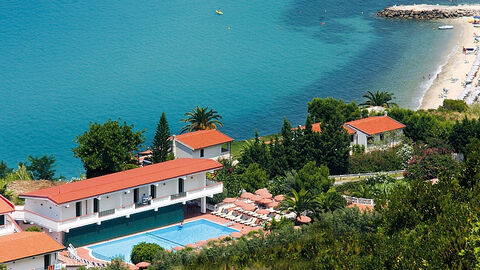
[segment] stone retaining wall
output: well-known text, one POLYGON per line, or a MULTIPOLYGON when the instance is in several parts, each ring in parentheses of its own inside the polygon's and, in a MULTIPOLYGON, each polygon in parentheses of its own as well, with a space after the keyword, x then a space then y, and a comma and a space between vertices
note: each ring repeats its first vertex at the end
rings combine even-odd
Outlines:
POLYGON ((392 18, 408 19, 421 20, 427 20, 442 19, 477 16, 480 15, 480 11, 478 8, 458 7, 459 8, 452 7, 444 8, 440 7, 436 8, 431 6, 422 9, 417 6, 411 6, 410 8, 406 6, 403 7, 394 7, 388 7, 376 13, 378 17, 392 18))

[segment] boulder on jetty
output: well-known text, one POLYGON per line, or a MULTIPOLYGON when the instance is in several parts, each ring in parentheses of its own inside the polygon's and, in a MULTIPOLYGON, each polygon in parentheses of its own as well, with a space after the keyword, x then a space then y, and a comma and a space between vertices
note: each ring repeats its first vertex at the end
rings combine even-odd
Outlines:
POLYGON ((453 6, 431 5, 403 5, 397 6, 388 7, 376 13, 378 17, 392 18, 411 19, 418 20, 430 20, 476 16, 480 16, 480 5, 461 5, 453 6))

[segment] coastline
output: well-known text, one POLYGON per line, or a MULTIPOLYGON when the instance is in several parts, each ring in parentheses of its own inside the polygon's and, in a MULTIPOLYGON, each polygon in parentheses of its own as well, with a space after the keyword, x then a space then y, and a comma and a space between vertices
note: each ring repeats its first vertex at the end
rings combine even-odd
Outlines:
POLYGON ((471 23, 468 23, 469 17, 468 17, 454 19, 442 20, 443 23, 447 24, 451 24, 462 32, 455 38, 457 39, 453 46, 452 50, 448 51, 448 55, 445 63, 439 66, 439 72, 434 79, 430 86, 425 92, 422 98, 418 109, 435 109, 442 105, 444 99, 456 99, 465 87, 461 86, 465 79, 465 75, 469 72, 476 56, 475 54, 467 55, 463 54, 463 47, 474 47, 474 40, 473 36, 476 30, 471 23), (445 93, 444 88, 449 91, 445 93))

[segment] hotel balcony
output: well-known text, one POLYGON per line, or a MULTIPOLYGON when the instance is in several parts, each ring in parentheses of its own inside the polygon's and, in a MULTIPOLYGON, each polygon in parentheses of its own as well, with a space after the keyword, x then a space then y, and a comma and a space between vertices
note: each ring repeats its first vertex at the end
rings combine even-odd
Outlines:
MULTIPOLYGON (((67 232, 71 229, 76 228, 95 223, 99 225, 104 221, 121 217, 125 217, 130 218, 130 215, 151 210, 158 211, 159 208, 188 201, 206 197, 223 192, 223 183, 205 179, 205 186, 198 187, 183 191, 165 195, 150 199, 139 200, 137 190, 137 202, 133 203, 121 204, 126 201, 123 197, 127 197, 132 198, 134 192, 126 191, 122 191, 101 196, 106 198, 104 199, 99 197, 95 198, 89 198, 80 202, 93 210, 93 200, 96 199, 99 206, 96 206, 99 211, 87 214, 61 219, 57 219, 39 214, 39 213, 25 209, 17 209, 15 215, 16 218, 20 217, 24 220, 47 228, 51 231, 60 232, 62 231, 67 232), (105 208, 106 203, 102 206, 103 202, 109 198, 108 204, 112 207, 105 208)), ((61 205, 58 207, 59 211, 68 211, 68 208, 75 208, 75 203, 61 205)), ((143 188, 140 194, 149 194, 149 186, 143 188)), ((65 213, 58 216, 67 216, 65 213)))
POLYGON ((4 224, 2 225, 0 225, 0 236, 10 234, 15 232, 16 228, 16 224, 8 214, 4 215, 0 215, 0 217, 3 216, 4 224))

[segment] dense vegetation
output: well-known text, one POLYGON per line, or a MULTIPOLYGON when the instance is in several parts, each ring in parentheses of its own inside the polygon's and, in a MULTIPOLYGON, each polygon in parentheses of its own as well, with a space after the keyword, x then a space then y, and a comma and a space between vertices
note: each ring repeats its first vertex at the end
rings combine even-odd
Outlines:
MULTIPOLYGON (((296 229, 288 222, 272 225, 270 234, 254 233, 233 242, 229 239, 197 251, 188 248, 177 252, 160 251, 156 254, 150 269, 454 269, 474 269, 480 264, 479 214, 480 200, 478 191, 480 187, 480 140, 473 139, 465 147, 465 162, 441 173, 437 184, 419 179, 411 179, 399 180, 383 175, 374 176, 362 182, 339 188, 336 192, 344 192, 358 196, 375 198, 376 205, 374 211, 362 212, 355 208, 338 208, 332 211, 326 210, 315 215, 313 224, 296 229)), ((311 181, 315 186, 317 181, 311 181)))

